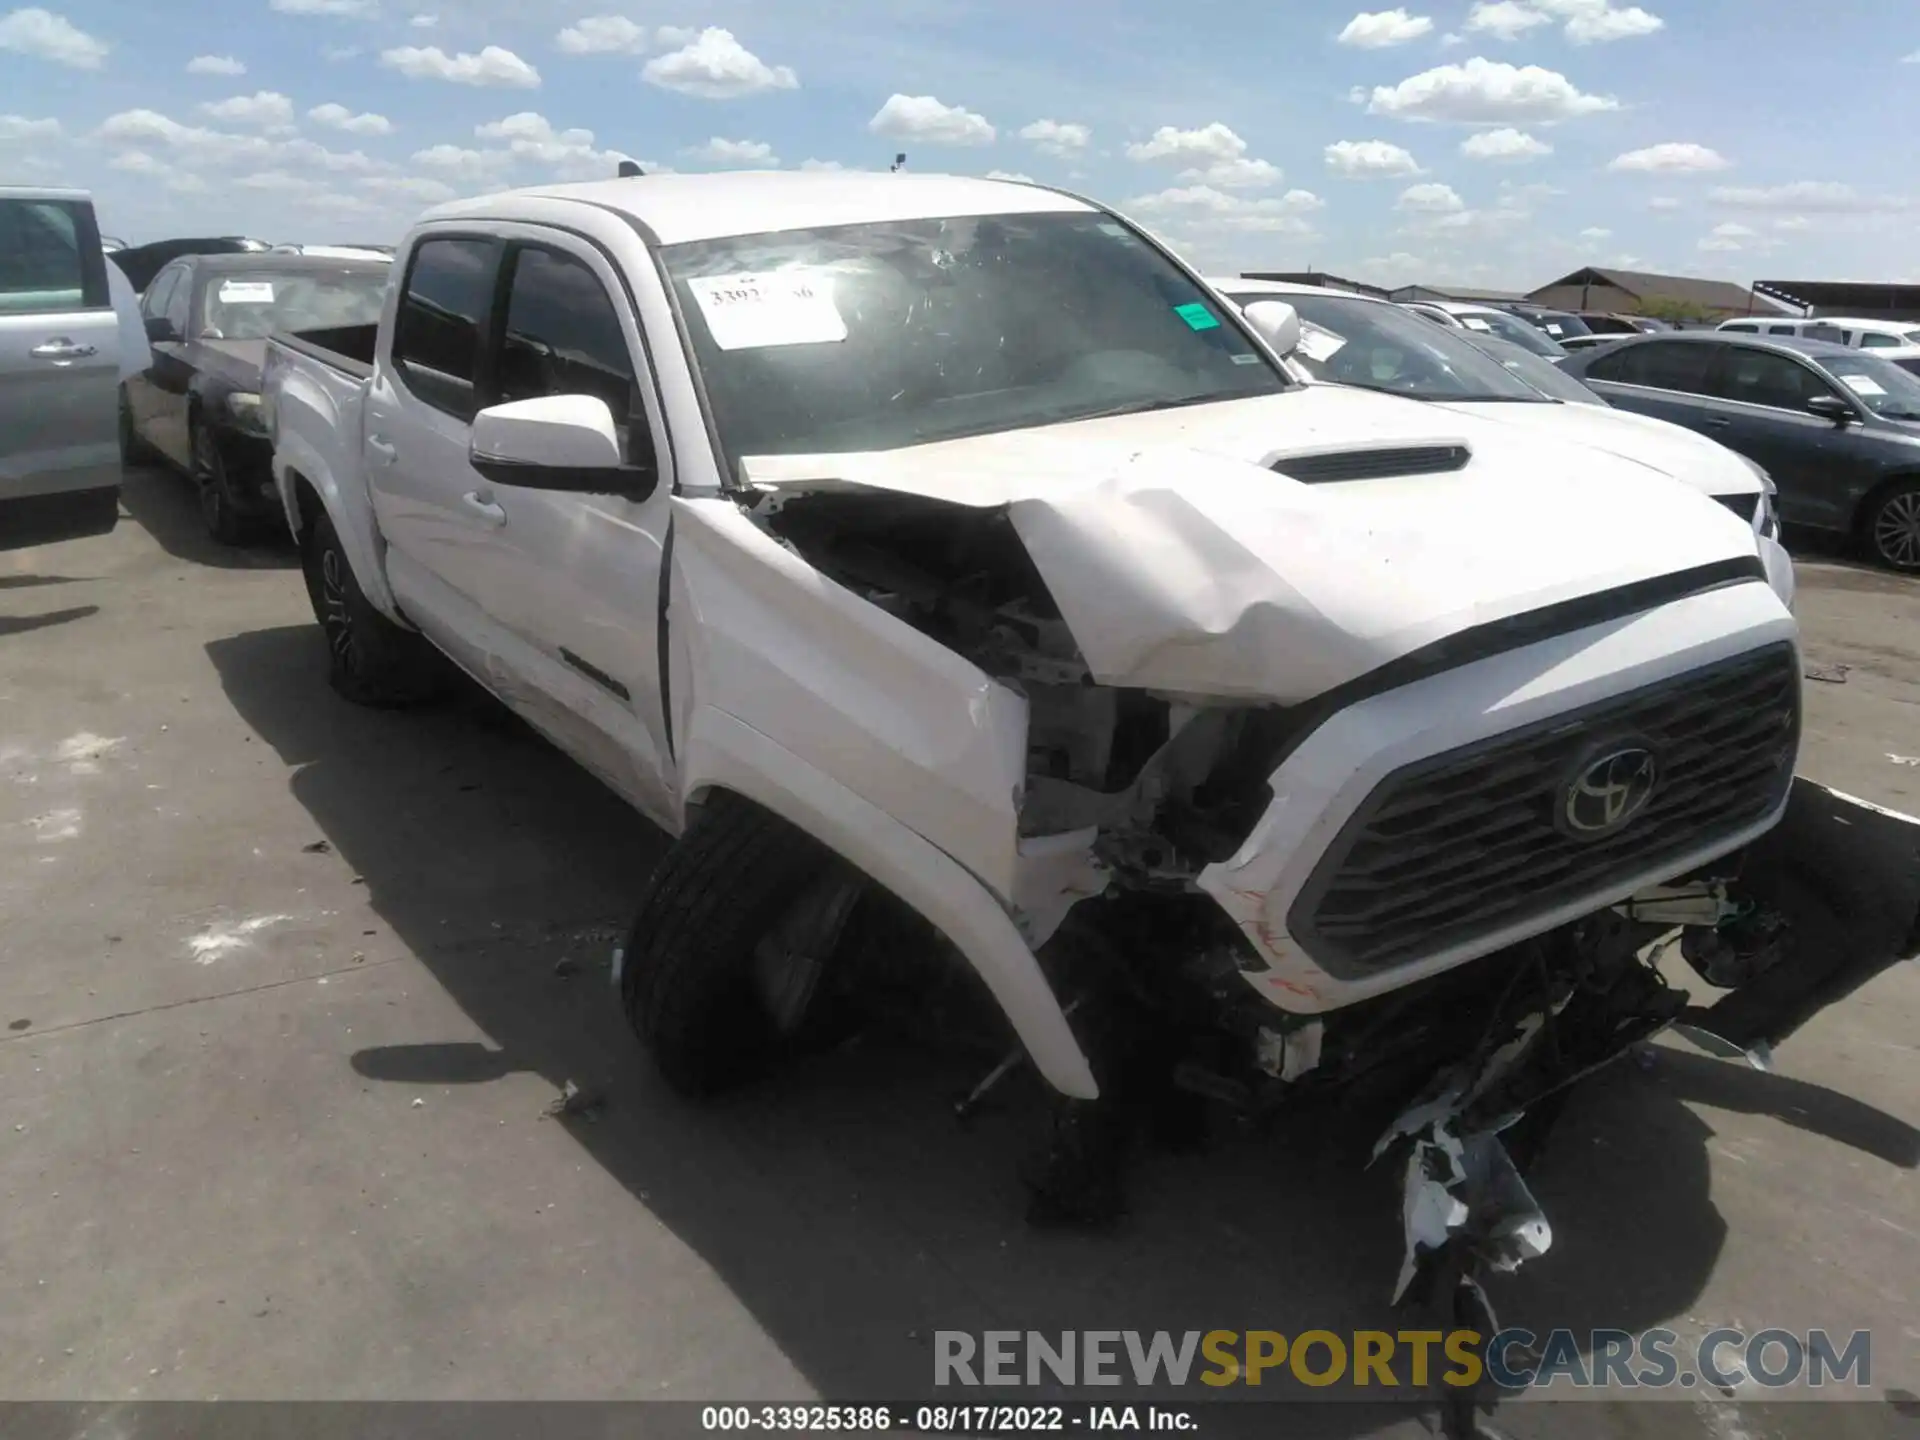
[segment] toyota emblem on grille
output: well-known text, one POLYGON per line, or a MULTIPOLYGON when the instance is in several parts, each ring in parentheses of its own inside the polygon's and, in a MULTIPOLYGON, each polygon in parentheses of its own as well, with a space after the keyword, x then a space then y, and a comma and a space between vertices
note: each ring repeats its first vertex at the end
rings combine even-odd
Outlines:
POLYGON ((1575 837, 1596 840, 1622 829, 1648 804, 1657 786, 1658 768, 1654 753, 1642 746, 1627 745, 1605 752, 1583 763, 1563 791, 1560 804, 1562 826, 1575 837))

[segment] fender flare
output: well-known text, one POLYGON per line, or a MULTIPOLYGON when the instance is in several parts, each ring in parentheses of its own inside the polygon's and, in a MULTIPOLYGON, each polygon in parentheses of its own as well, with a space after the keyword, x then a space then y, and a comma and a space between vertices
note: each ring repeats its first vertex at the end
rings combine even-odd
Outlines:
POLYGON ((729 789, 765 807, 829 847, 932 924, 964 955, 993 995, 1039 1072, 1054 1089, 1071 1098, 1096 1099, 1100 1092, 1089 1063, 1044 972, 1007 913, 979 881, 950 856, 861 797, 731 714, 703 705, 693 711, 683 747, 682 793, 690 804, 709 788, 729 789))
POLYGON ((303 528, 299 494, 302 485, 312 492, 334 526, 361 590, 375 609, 388 619, 410 630, 414 628, 400 611, 385 577, 384 548, 368 499, 362 490, 359 505, 351 502, 319 451, 301 436, 284 430, 276 439, 272 467, 277 491, 293 538, 299 543, 303 528))

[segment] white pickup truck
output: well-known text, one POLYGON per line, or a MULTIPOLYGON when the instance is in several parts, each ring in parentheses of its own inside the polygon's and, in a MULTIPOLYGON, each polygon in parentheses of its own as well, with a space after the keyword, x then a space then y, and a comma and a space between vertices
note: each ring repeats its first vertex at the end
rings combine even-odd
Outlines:
POLYGON ((277 478, 342 694, 385 705, 429 691, 440 651, 679 840, 645 886, 615 971, 626 1012, 671 1084, 696 1094, 747 1076, 804 1042, 813 1010, 913 963, 975 977, 1056 1097, 1036 1205, 1094 1218, 1116 1205, 1115 1160, 1136 1098, 1166 1090, 1259 1112, 1315 1089, 1371 1085, 1408 1102, 1406 1285, 1423 1266, 1516 1263, 1548 1238, 1496 1134, 1576 1078, 1668 1025, 1752 1055, 1910 947, 1920 894, 1898 892, 1872 946, 1834 942, 1830 900, 1885 877, 1848 861, 1823 911, 1777 898, 1804 829, 1844 802, 1795 784, 1801 669, 1794 618, 1768 583, 1751 524, 1692 488, 1604 450, 1356 388, 1299 385, 1281 363, 1300 331, 1287 304, 1229 305, 1135 224, 1088 201, 1036 186, 936 176, 787 173, 633 178, 496 195, 432 209, 406 238, 378 327, 275 339, 263 383, 277 478), (1692 1005, 1647 948, 1674 930, 1718 1005, 1692 1005))

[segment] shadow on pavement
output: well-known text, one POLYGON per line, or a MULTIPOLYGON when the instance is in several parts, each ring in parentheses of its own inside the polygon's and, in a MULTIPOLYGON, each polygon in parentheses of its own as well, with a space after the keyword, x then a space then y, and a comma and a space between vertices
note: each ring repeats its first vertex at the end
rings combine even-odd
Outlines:
POLYGON ((91 617, 99 612, 99 605, 88 604, 33 615, 16 617, 0 616, 0 637, 8 636, 46 628, 91 617))
POLYGON ((191 563, 225 569, 282 569, 296 567, 300 560, 289 535, 277 533, 263 521, 259 540, 240 548, 219 544, 206 533, 192 481, 170 469, 154 466, 125 469, 120 502, 129 516, 150 534, 166 553, 191 563))
MULTIPOLYGON (((1024 1122, 1005 1111, 958 1129, 947 1104, 978 1077, 971 1064, 870 1036, 764 1086, 701 1108, 677 1102, 652 1077, 608 987, 608 953, 665 839, 587 775, 475 691, 432 711, 392 714, 351 708, 326 689, 316 629, 257 630, 207 647, 236 710, 293 768, 292 789, 340 856, 365 879, 375 908, 489 1038, 490 1045, 407 1044, 352 1055, 353 1068, 374 1079, 480 1084, 522 1070, 606 1094, 604 1112, 559 1121, 634 1197, 635 1224, 649 1211, 708 1262, 826 1397, 907 1397, 931 1387, 934 1329, 1397 1329, 1420 1322, 1387 1306, 1401 1254, 1399 1167, 1362 1170, 1376 1131, 1330 1115, 1294 1115, 1263 1137, 1222 1132, 1200 1156, 1145 1155, 1135 1174, 1133 1214, 1117 1232, 1098 1236, 1028 1230, 1017 1175, 1024 1122)), ((1682 1101, 1774 1111, 1880 1155, 1911 1144, 1883 1117, 1813 1086, 1664 1054, 1650 1070, 1618 1065, 1576 1093, 1534 1176, 1557 1235, 1552 1253, 1494 1291, 1506 1323, 1639 1330, 1685 1312, 1713 1269, 1725 1232, 1709 1193, 1708 1128, 1682 1101)), ((1365 1433, 1368 1406, 1331 1405, 1304 1427, 1327 1435, 1365 1433)))

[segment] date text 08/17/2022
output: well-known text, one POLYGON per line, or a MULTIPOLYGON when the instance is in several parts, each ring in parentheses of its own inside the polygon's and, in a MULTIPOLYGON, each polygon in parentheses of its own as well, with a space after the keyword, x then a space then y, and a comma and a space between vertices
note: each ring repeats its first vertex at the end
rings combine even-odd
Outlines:
POLYGON ((1008 1434, 1033 1432, 1104 1431, 1193 1432, 1199 1427, 1190 1410, 1152 1405, 1070 1405, 946 1404, 910 1406, 805 1404, 766 1405, 715 1405, 702 1407, 701 1428, 705 1431, 819 1432, 961 1434, 1008 1434))

